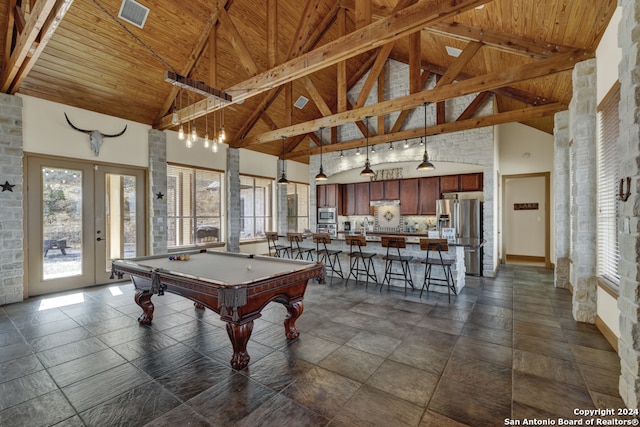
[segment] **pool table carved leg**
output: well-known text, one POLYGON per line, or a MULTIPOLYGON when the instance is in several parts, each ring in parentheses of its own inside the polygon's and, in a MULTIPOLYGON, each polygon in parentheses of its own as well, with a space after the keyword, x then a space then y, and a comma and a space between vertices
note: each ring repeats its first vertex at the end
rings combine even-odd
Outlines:
POLYGON ((139 316, 138 321, 140 324, 149 325, 152 323, 154 309, 154 305, 151 301, 152 292, 146 290, 136 292, 135 297, 135 302, 143 309, 143 313, 139 316))
POLYGON ((251 360, 246 348, 253 329, 253 321, 251 321, 240 325, 229 323, 227 323, 226 328, 233 347, 233 355, 230 362, 233 368, 239 370, 245 368, 251 360))
POLYGON ((296 339, 299 335, 299 331, 295 326, 295 322, 302 313, 304 309, 303 303, 302 301, 298 301, 293 303, 287 304, 284 306, 287 308, 288 314, 287 314, 284 322, 285 332, 287 339, 296 339))

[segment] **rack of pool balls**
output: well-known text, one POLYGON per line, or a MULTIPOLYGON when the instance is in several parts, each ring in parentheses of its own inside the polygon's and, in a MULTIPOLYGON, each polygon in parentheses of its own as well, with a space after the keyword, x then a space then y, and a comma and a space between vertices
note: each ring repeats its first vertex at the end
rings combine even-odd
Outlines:
POLYGON ((191 257, 187 254, 183 254, 185 255, 171 255, 167 258, 171 261, 188 261, 190 258, 191 257))

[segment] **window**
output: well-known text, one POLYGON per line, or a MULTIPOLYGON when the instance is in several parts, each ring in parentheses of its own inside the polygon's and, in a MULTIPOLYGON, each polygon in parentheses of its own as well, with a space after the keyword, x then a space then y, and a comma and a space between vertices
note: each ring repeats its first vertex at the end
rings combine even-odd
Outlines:
POLYGON ((598 213, 597 230, 597 245, 598 249, 597 262, 597 274, 618 285, 620 278, 618 271, 619 259, 619 253, 617 227, 618 207, 616 196, 618 192, 618 164, 617 141, 619 133, 619 120, 618 107, 620 99, 619 84, 616 84, 610 91, 598 107, 599 114, 600 136, 598 141, 597 200, 598 213))
POLYGON ((309 229, 309 184, 289 183, 287 186, 287 229, 291 232, 302 232, 309 229))
POLYGON ((167 165, 167 189, 168 247, 180 247, 221 241, 221 209, 223 173, 215 171, 178 166, 167 165))
POLYGON ((272 188, 274 180, 270 179, 241 175, 240 177, 241 227, 240 241, 266 237, 264 232, 272 229, 272 188))

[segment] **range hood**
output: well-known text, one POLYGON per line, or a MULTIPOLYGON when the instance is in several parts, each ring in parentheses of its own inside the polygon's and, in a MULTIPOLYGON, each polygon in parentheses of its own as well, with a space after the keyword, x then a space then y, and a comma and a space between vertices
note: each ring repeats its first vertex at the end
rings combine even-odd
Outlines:
POLYGON ((400 206, 400 200, 377 200, 375 201, 370 201, 370 206, 376 207, 377 206, 400 206))

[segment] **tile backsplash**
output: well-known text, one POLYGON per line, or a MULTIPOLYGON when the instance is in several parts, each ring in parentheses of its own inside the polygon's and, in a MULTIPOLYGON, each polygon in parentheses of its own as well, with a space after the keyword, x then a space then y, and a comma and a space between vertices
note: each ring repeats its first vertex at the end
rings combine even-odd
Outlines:
POLYGON ((369 225, 367 231, 397 233, 425 233, 429 230, 436 230, 436 216, 404 216, 400 215, 399 210, 387 209, 384 207, 374 207, 374 216, 339 216, 338 221, 338 230, 344 230, 344 221, 351 221, 352 227, 356 231, 360 232, 365 225, 369 225))

